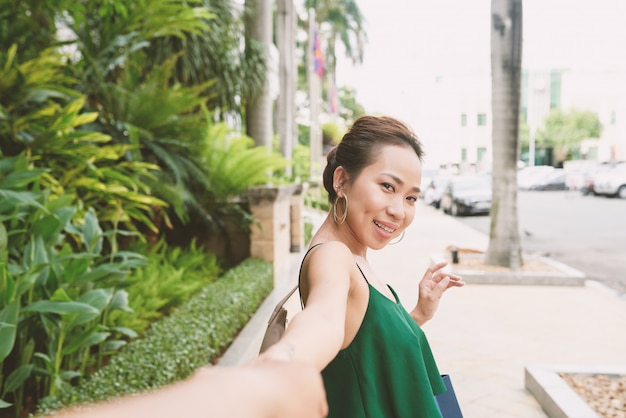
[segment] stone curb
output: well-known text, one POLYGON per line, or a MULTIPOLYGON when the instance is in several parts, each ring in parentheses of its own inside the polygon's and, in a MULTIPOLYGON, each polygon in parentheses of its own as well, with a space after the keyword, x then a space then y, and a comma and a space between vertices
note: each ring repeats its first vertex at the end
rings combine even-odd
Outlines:
POLYGON ((575 392, 566 381, 559 376, 560 373, 575 374, 596 374, 619 375, 626 374, 626 367, 604 366, 582 366, 560 365, 530 365, 525 367, 525 387, 535 398, 550 418, 599 418, 598 414, 590 408, 586 402, 575 392))
MULTIPOLYGON (((558 271, 521 272, 523 271, 503 272, 481 270, 459 269, 455 268, 453 264, 448 264, 445 269, 448 272, 462 276, 464 281, 469 284, 510 285, 535 285, 558 286, 584 286, 586 279, 586 275, 582 272, 564 264, 548 258, 544 257, 526 255, 523 257, 536 259, 541 261, 557 270, 558 271)), ((435 254, 431 256, 431 263, 435 263, 449 260, 441 254, 435 254)))

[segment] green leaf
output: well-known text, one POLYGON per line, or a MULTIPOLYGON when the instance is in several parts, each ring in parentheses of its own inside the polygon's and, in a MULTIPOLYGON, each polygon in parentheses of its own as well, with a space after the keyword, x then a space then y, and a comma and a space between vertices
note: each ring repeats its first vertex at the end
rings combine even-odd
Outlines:
POLYGON ((98 310, 89 304, 77 302, 60 302, 48 300, 37 301, 23 308, 23 310, 28 312, 51 313, 60 315, 77 314, 86 314, 90 313, 96 316, 100 313, 98 310))
POLYGON ((4 401, 1 398, 0 400, 0 409, 8 408, 8 407, 12 406, 12 404, 4 401))
POLYGON ((128 291, 121 289, 116 291, 109 307, 110 311, 116 310, 120 310, 126 312, 133 312, 132 308, 130 308, 128 298, 128 291))
POLYGON ((106 332, 95 332, 95 329, 94 329, 80 335, 71 341, 63 348, 62 353, 64 355, 69 355, 81 349, 102 343, 109 337, 110 333, 106 332))
POLYGON ((61 288, 57 288, 53 294, 50 299, 51 301, 62 302, 71 302, 72 300, 65 290, 65 289, 61 288))
POLYGON ((62 380, 64 381, 68 381, 74 378, 79 377, 82 375, 78 372, 76 371, 64 370, 66 371, 61 371, 59 375, 62 380))
POLYGON ((36 181, 40 178, 42 174, 49 171, 48 169, 33 169, 26 171, 18 171, 12 172, 3 178, 0 179, 0 188, 3 189, 13 189, 11 190, 21 189, 36 181))
POLYGON ((34 284, 37 280, 40 274, 36 273, 29 273, 21 275, 18 280, 16 286, 16 297, 19 297, 31 289, 34 284))
POLYGON ((13 392, 15 390, 19 388, 30 375, 33 369, 33 364, 27 364, 21 366, 17 368, 10 374, 6 380, 5 385, 3 391, 3 396, 7 393, 13 392))
POLYGON ((85 303, 91 305, 98 311, 98 315, 91 313, 79 314, 69 323, 70 330, 73 326, 84 324, 94 319, 103 312, 103 311, 112 299, 113 289, 95 289, 85 293, 78 298, 77 302, 85 303))
POLYGON ((112 276, 117 276, 124 275, 127 273, 122 267, 122 263, 110 263, 106 264, 102 264, 97 267, 91 271, 82 275, 78 281, 78 283, 84 283, 95 282, 109 278, 112 276))
POLYGON ((32 230, 33 235, 41 235, 44 241, 48 242, 52 239, 56 240, 57 236, 60 231, 61 222, 57 217, 51 214, 41 218, 37 220, 33 223, 32 230))
POLYGON ((112 327, 110 331, 117 332, 128 337, 132 339, 136 338, 139 335, 135 331, 129 328, 125 327, 118 326, 116 327, 112 327))
POLYGON ((10 354, 14 346, 16 335, 17 326, 20 308, 19 301, 15 300, 3 308, 0 312, 0 364, 10 354))
POLYGON ((113 294, 113 288, 106 289, 95 289, 87 292, 81 295, 76 301, 86 303, 96 308, 101 311, 108 305, 112 298, 113 294))
POLYGON ((100 253, 99 249, 101 248, 102 242, 102 231, 99 225, 97 217, 93 209, 91 207, 85 216, 83 226, 83 241, 89 252, 100 253))
POLYGON ((34 356, 43 360, 45 366, 45 370, 48 371, 53 370, 54 366, 54 365, 51 359, 47 354, 39 352, 35 352, 34 356))
POLYGON ((45 210, 47 209, 35 199, 40 196, 40 194, 28 192, 17 192, 9 190, 0 190, 0 201, 10 199, 14 201, 18 204, 29 206, 32 206, 45 210))
POLYGON ((123 340, 110 340, 112 341, 107 341, 103 344, 102 349, 102 353, 112 353, 117 351, 126 345, 127 345, 127 342, 123 340))
POLYGON ((12 301, 15 296, 15 282, 12 278, 8 271, 7 267, 5 263, 0 263, 0 306, 6 305, 12 301))

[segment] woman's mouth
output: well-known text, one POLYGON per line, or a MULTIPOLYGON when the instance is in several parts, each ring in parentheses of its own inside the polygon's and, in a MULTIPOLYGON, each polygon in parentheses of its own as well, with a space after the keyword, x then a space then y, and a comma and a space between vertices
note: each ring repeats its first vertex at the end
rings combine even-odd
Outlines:
POLYGON ((374 220, 375 221, 373 221, 376 226, 385 232, 389 234, 393 234, 395 231, 395 229, 391 228, 388 227, 381 224, 374 220))

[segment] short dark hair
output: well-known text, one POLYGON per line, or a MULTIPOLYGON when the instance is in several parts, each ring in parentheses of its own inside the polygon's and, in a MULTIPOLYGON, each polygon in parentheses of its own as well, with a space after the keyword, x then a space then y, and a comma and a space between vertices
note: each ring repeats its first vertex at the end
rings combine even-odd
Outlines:
POLYGON ((397 119, 386 116, 362 116, 355 121, 352 126, 339 143, 331 149, 327 156, 327 163, 323 175, 323 184, 329 195, 329 202, 334 203, 337 197, 333 184, 333 177, 336 167, 343 166, 352 182, 364 168, 374 163, 382 147, 391 145, 411 147, 421 162, 424 154, 422 143, 414 132, 404 123, 397 119))

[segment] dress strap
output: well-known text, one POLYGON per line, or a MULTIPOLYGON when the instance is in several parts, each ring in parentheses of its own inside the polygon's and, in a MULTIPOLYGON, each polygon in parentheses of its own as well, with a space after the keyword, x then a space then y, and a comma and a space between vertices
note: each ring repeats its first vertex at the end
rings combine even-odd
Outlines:
POLYGON ((306 257, 312 249, 323 244, 324 243, 319 243, 312 246, 308 249, 303 257, 300 267, 298 277, 298 290, 301 304, 301 308, 304 309, 304 304, 302 299, 302 295, 299 288, 300 286, 301 274, 304 261, 306 257))
POLYGON ((358 262, 356 265, 360 272, 363 277, 369 286, 369 281, 367 279, 365 275, 358 264, 358 262))

